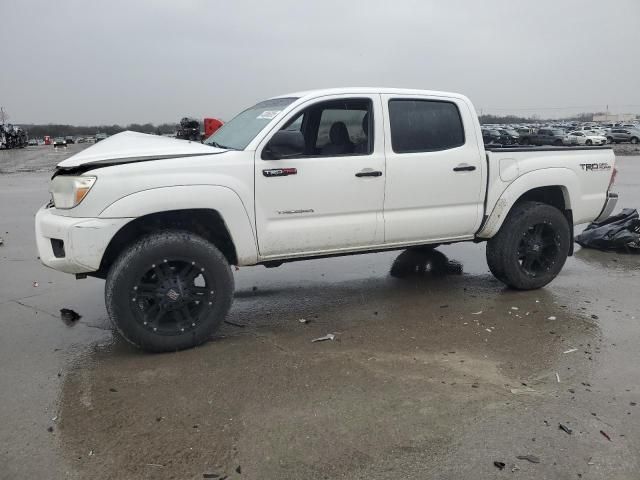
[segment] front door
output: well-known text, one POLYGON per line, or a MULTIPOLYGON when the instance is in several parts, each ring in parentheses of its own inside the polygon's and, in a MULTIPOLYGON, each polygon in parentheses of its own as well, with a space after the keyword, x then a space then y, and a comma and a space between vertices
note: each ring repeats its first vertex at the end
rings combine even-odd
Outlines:
POLYGON ((283 133, 276 137, 277 132, 267 137, 256 150, 255 167, 255 196, 256 228, 261 259, 297 255, 301 256, 360 249, 384 243, 384 228, 382 214, 386 173, 383 141, 382 114, 379 95, 346 96, 342 95, 308 102, 292 113, 278 125, 277 130, 283 133), (296 151, 301 143, 303 151, 296 151))
POLYGON ((462 99, 448 99, 417 96, 382 95, 383 107, 390 122, 386 125, 386 144, 387 176, 384 206, 386 244, 430 242, 442 240, 471 237, 480 225, 483 209, 482 185, 486 178, 486 169, 481 140, 476 135, 474 113, 462 99))

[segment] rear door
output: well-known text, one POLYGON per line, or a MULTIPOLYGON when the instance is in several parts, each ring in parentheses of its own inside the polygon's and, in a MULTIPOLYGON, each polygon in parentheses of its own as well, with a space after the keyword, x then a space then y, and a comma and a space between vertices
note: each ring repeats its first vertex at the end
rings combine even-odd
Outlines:
POLYGON ((382 244, 384 240, 383 209, 385 165, 380 95, 326 96, 306 103, 284 119, 256 150, 255 167, 255 195, 256 225, 260 256, 264 258, 282 256, 300 256, 363 248, 382 244), (304 137, 305 153, 290 158, 270 159, 264 153, 270 139, 277 130, 284 130, 304 137))
POLYGON ((480 224, 483 204, 482 185, 484 162, 484 149, 480 149, 475 126, 477 121, 472 111, 463 100, 440 97, 396 95, 382 95, 383 107, 385 111, 385 146, 387 162, 387 174, 384 205, 385 239, 386 244, 417 243, 473 236, 480 224))

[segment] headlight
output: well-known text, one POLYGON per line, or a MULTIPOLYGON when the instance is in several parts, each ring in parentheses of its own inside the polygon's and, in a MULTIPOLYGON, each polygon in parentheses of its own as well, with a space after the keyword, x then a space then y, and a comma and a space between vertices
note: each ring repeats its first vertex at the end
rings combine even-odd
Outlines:
POLYGON ((71 176, 59 175, 53 179, 50 186, 50 191, 53 199, 54 207, 61 209, 69 209, 78 205, 86 196, 96 181, 96 177, 90 176, 71 176))

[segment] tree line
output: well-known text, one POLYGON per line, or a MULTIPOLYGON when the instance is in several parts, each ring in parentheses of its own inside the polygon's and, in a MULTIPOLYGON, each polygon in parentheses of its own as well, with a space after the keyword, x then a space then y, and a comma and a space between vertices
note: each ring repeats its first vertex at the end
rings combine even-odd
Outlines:
POLYGON ((111 125, 81 126, 61 124, 21 124, 21 127, 27 130, 30 138, 41 138, 47 135, 52 137, 63 136, 93 136, 99 133, 105 133, 110 136, 126 130, 152 134, 167 134, 176 132, 176 123, 164 123, 156 125, 151 123, 139 124, 133 123, 125 126, 115 124, 111 125))

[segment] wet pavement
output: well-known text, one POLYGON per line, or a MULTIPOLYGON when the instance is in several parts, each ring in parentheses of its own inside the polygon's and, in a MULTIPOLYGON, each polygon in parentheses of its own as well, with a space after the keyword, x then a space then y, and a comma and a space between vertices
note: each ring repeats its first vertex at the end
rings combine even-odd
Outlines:
MULTIPOLYGON (((528 292, 508 291, 488 273, 482 244, 463 244, 441 247, 435 252, 390 252, 286 264, 276 269, 242 268, 236 272, 237 291, 230 318, 210 343, 188 351, 154 356, 136 351, 111 332, 103 302, 103 282, 96 279, 79 280, 43 267, 37 262, 32 224, 35 210, 46 201, 50 166, 69 153, 40 149, 0 153, 0 171, 13 173, 0 175, 0 288, 0 478, 187 479, 325 479, 479 479, 511 476, 522 479, 637 479, 640 475, 640 359, 639 256, 578 250, 555 281, 544 289, 528 292), (70 308, 82 316, 77 322, 61 321, 60 308, 70 308), (310 342, 328 333, 336 334, 334 341, 310 342), (524 455, 536 455, 540 464, 515 458, 524 455), (558 427, 560 423, 572 430, 570 435, 558 427), (501 472, 493 462, 507 464, 501 472)), ((640 208, 640 156, 618 158, 620 206, 640 208)))

